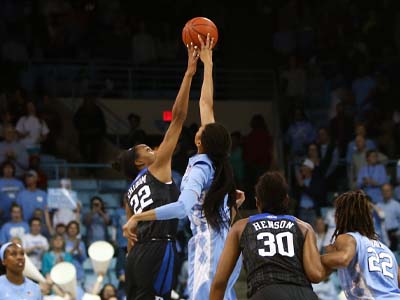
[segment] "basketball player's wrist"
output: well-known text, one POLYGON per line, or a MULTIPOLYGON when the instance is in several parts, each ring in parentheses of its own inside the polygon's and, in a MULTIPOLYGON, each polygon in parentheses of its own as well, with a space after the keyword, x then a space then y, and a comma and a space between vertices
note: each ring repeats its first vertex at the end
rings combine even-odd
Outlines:
POLYGON ((185 77, 187 77, 191 78, 195 75, 195 71, 192 71, 188 69, 185 73, 185 77))

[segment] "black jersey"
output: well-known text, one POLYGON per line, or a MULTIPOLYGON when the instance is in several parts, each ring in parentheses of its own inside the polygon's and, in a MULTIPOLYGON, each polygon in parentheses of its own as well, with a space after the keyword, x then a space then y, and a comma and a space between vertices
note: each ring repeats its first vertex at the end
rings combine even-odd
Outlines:
MULTIPOLYGON (((153 209, 169 203, 177 201, 179 195, 179 191, 174 182, 168 184, 161 182, 152 175, 147 168, 140 172, 136 179, 132 183, 128 190, 128 204, 133 214, 137 214, 141 212, 153 209)), ((171 220, 139 222, 137 229, 138 233, 137 235, 139 241, 145 241, 154 238, 163 238, 169 236, 175 237, 177 229, 178 221, 176 218, 171 220)))
POLYGON ((312 287, 304 272, 303 265, 303 251, 304 237, 294 217, 286 215, 275 216, 268 214, 258 214, 250 217, 241 237, 240 245, 243 255, 243 263, 247 273, 248 295, 249 298, 260 289, 266 286, 274 284, 287 284, 312 287))

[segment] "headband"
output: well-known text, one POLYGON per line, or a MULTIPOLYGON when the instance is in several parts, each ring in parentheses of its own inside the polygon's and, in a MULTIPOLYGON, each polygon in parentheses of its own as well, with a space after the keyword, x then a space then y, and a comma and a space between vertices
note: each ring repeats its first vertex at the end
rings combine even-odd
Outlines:
POLYGON ((0 249, 0 258, 3 262, 4 258, 4 256, 5 252, 9 246, 14 245, 15 245, 21 248, 21 245, 11 242, 10 242, 3 244, 0 249))

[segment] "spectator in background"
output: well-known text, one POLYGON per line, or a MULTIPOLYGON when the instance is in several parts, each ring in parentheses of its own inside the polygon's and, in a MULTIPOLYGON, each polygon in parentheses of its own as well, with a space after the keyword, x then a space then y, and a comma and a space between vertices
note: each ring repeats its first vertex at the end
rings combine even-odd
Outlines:
POLYGON ((271 167, 273 156, 273 138, 270 133, 268 126, 265 121, 263 116, 259 114, 253 116, 250 122, 251 131, 249 133, 243 140, 243 159, 245 163, 245 171, 249 186, 254 187, 255 184, 258 177, 271 167))
POLYGON ((50 251, 44 253, 42 261, 42 274, 48 278, 50 274, 51 269, 58 263, 63 262, 68 262, 73 263, 73 259, 71 255, 65 251, 65 238, 61 235, 57 234, 52 237, 50 244, 50 251))
MULTIPOLYGON (((43 220, 45 220, 44 213, 42 209, 38 208, 34 209, 33 218, 36 218, 41 220, 43 225, 43 220)), ((52 234, 50 232, 47 226, 43 226, 42 224, 41 229, 41 234, 47 238, 49 240, 52 234)), ((53 233, 53 230, 52 231, 53 233)))
POLYGON ((133 113, 132 113, 128 115, 128 120, 130 127, 130 128, 127 139, 127 143, 126 147, 130 148, 136 145, 145 143, 146 141, 146 134, 144 130, 140 128, 141 118, 140 116, 133 113))
POLYGON ((322 177, 318 173, 313 173, 315 166, 313 162, 309 159, 305 159, 302 165, 300 172, 300 176, 297 176, 298 192, 298 217, 302 220, 310 224, 315 224, 316 217, 320 215, 320 207, 326 200, 326 190, 325 183, 322 177))
POLYGON ((98 156, 100 149, 100 144, 106 134, 106 123, 104 115, 100 107, 96 103, 95 99, 91 96, 85 96, 82 104, 78 109, 74 116, 74 123, 79 135, 79 141, 82 158, 89 163, 95 163, 99 162, 98 156))
POLYGON ((290 154, 294 157, 304 157, 306 153, 307 147, 310 143, 314 142, 316 138, 316 130, 312 125, 307 119, 305 114, 303 110, 299 108, 295 108, 294 117, 293 123, 289 127, 285 137, 286 144, 288 145, 290 150, 290 154))
POLYGON ((323 127, 318 130, 317 144, 319 151, 321 162, 321 164, 325 170, 324 174, 326 178, 329 178, 335 171, 338 165, 339 161, 339 153, 338 149, 335 144, 331 139, 328 129, 325 127, 323 127))
POLYGON ((367 161, 367 165, 363 166, 360 170, 357 177, 357 187, 361 188, 365 191, 367 195, 371 197, 373 203, 377 204, 383 202, 381 189, 382 185, 388 182, 388 178, 385 167, 383 164, 378 163, 378 154, 376 150, 369 150, 366 155, 367 161))
POLYGON ((4 127, 4 141, 0 142, 0 162, 9 161, 13 163, 15 168, 15 173, 14 175, 18 176, 22 176, 28 167, 28 154, 25 147, 21 143, 16 140, 16 131, 12 126, 4 127))
POLYGON ((242 137, 240 131, 236 131, 231 133, 232 146, 231 149, 230 160, 235 178, 237 187, 242 190, 245 176, 244 162, 243 160, 242 137))
POLYGON ((55 234, 62 235, 64 238, 66 234, 66 225, 62 223, 58 223, 60 224, 56 224, 54 230, 55 234))
POLYGON ((364 136, 360 135, 357 135, 355 139, 356 151, 353 153, 352 157, 352 161, 350 166, 348 166, 348 171, 349 187, 354 190, 357 186, 357 179, 359 172, 363 166, 367 164, 366 156, 367 152, 366 142, 364 136))
POLYGON ((382 187, 383 202, 376 205, 383 211, 385 220, 385 229, 387 230, 387 234, 390 241, 390 249, 393 251, 397 251, 398 245, 398 232, 400 228, 400 203, 393 198, 393 191, 392 187, 389 183, 385 183, 382 187))
POLYGON ((357 78, 353 81, 352 86, 352 91, 355 97, 357 108, 358 115, 361 117, 361 115, 367 107, 369 102, 372 95, 372 91, 376 88, 376 82, 374 78, 370 74, 368 68, 365 63, 361 63, 358 68, 358 74, 357 78))
POLYGON ((44 191, 37 188, 37 184, 38 176, 36 172, 31 170, 26 173, 25 178, 26 189, 21 191, 18 195, 16 201, 22 208, 24 212, 24 220, 29 221, 33 216, 35 209, 38 208, 42 210, 44 214, 44 220, 49 232, 52 233, 52 228, 50 220, 50 217, 47 205, 47 193, 44 191))
POLYGON ((40 165, 40 157, 38 154, 34 154, 29 157, 29 170, 32 170, 36 172, 38 176, 37 185, 38 188, 43 190, 47 190, 47 185, 48 179, 46 174, 42 169, 40 165))
POLYGON ((30 232, 22 236, 22 243, 26 253, 29 257, 34 265, 40 270, 42 269, 42 258, 44 253, 49 250, 49 245, 47 240, 41 233, 41 227, 42 223, 41 219, 36 218, 32 217, 29 222, 30 228, 30 232))
POLYGON ((24 221, 22 217, 22 207, 17 204, 12 204, 10 211, 11 217, 11 221, 6 223, 1 227, 0 232, 0 243, 3 244, 9 242, 13 237, 17 237, 22 238, 25 234, 29 232, 29 225, 25 222, 24 221))
POLYGON ((10 212, 11 204, 16 201, 19 192, 25 188, 22 182, 14 177, 15 175, 15 166, 10 162, 6 161, 1 165, 2 175, 3 175, 0 181, 0 226, 5 222, 9 221, 11 217, 9 213, 10 212))
MULTIPOLYGON (((355 126, 355 136, 362 135, 365 139, 367 151, 368 150, 376 149, 376 144, 372 140, 367 138, 367 134, 365 125, 362 123, 357 123, 355 126)), ((352 160, 352 156, 355 151, 356 151, 356 147, 355 140, 354 140, 350 142, 349 143, 347 147, 346 157, 346 161, 349 165, 350 164, 352 160)))
POLYGON ((119 283, 118 288, 118 292, 119 298, 125 296, 125 260, 127 253, 127 239, 123 235, 122 229, 125 224, 127 220, 126 217, 126 213, 125 206, 127 202, 127 196, 125 193, 121 200, 120 207, 116 209, 112 219, 112 223, 116 230, 116 235, 115 242, 117 250, 116 273, 116 277, 119 283))
MULTIPOLYGON (((271 167, 273 156, 273 140, 263 116, 259 114, 253 116, 250 122, 251 130, 248 135, 243 138, 243 156, 245 171, 245 180, 246 190, 250 193, 250 197, 253 197, 253 188, 259 176, 271 167)), ((255 202, 245 202, 243 207, 252 209, 255 208, 255 202)))
POLYGON ((353 118, 346 114, 343 103, 339 102, 336 106, 336 116, 329 121, 329 126, 333 141, 338 147, 340 157, 344 157, 346 154, 348 144, 351 140, 352 136, 351 131, 348 129, 353 127, 353 118))
MULTIPOLYGON (((0 127, 0 134, 1 138, 5 139, 5 132, 6 128, 10 127, 14 128, 13 123, 13 117, 11 113, 7 110, 1 112, 0 127)), ((2 102, 7 100, 3 100, 7 97, 5 95, 1 95, 3 96, 2 102)), ((2 107, 1 110, 7 109, 7 107, 2 107)), ((7 106, 7 104, 4 104, 2 105, 7 106)), ((1 100, 1 96, 0 98, 1 100)))
POLYGON ((106 284, 105 284, 99 293, 100 299, 103 300, 112 300, 112 298, 116 298, 117 296, 117 291, 115 287, 112 284, 108 283, 106 284))
POLYGON ((67 190, 70 194, 73 200, 76 200, 76 209, 62 208, 57 208, 53 214, 53 223, 54 225, 61 224, 67 225, 68 224, 72 221, 80 221, 80 215, 81 205, 78 199, 73 199, 73 194, 76 194, 76 192, 72 190, 71 180, 67 178, 64 178, 60 180, 61 188, 63 188, 67 190))
POLYGON ((39 119, 37 115, 36 108, 33 102, 26 102, 26 111, 25 115, 20 118, 17 123, 16 129, 20 137, 20 141, 25 147, 29 154, 35 154, 39 153, 41 148, 41 144, 46 138, 49 132, 47 125, 44 120, 39 119))
POLYGON ((45 153, 53 154, 57 154, 57 140, 59 140, 62 135, 63 127, 63 118, 62 113, 60 110, 60 105, 56 99, 52 98, 45 94, 42 98, 42 105, 38 109, 42 118, 48 126, 49 132, 46 139, 43 144, 43 149, 45 153))
POLYGON ((87 259, 86 248, 84 243, 80 237, 80 224, 76 221, 70 221, 66 227, 66 241, 65 250, 72 256, 73 260, 73 264, 75 265, 77 273, 77 279, 79 282, 83 282, 85 277, 83 265, 84 261, 87 259))
POLYGON ((87 229, 86 245, 89 245, 96 241, 109 240, 107 226, 110 225, 110 219, 106 211, 103 200, 100 197, 96 196, 91 198, 90 205, 91 211, 84 216, 83 221, 87 229))

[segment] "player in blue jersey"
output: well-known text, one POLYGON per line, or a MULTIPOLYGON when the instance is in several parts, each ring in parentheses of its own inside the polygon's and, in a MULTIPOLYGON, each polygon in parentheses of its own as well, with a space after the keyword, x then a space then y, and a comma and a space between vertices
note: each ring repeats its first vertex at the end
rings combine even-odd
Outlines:
POLYGON ((378 300, 383 299, 400 299, 399 278, 398 264, 394 255, 387 246, 380 242, 374 228, 374 224, 371 212, 371 205, 366 194, 360 190, 345 193, 339 196, 335 202, 336 210, 335 214, 336 222, 336 229, 332 238, 335 240, 334 244, 327 247, 327 254, 322 256, 322 262, 329 272, 333 269, 337 269, 342 287, 346 295, 347 299, 374 299, 378 300))
MULTIPOLYGON (((197 48, 192 45, 188 45, 188 65, 179 91, 172 109, 172 121, 156 154, 149 146, 143 144, 134 146, 120 155, 117 163, 129 179, 133 180, 127 192, 127 202, 126 209, 127 219, 140 212, 150 210, 168 203, 174 202, 178 199, 179 191, 172 179, 171 162, 174 151, 187 115, 189 95, 192 79, 196 72, 199 54, 197 48)), ((125 287, 128 300, 141 300, 170 299, 176 271, 176 256, 175 237, 177 229, 177 220, 170 220, 166 221, 156 221, 143 223, 136 229, 141 242, 134 244, 128 242, 128 253, 125 269, 125 287)))
POLYGON ((42 299, 41 292, 39 286, 35 283, 24 276, 23 272, 25 265, 25 253, 21 245, 14 243, 5 243, 0 249, 0 257, 2 264, 6 270, 6 274, 1 276, 0 277, 0 300, 38 300, 42 299))
MULTIPOLYGON (((209 300, 209 291, 230 225, 236 211, 236 206, 244 201, 243 193, 236 193, 233 174, 228 157, 231 145, 230 134, 222 125, 215 123, 213 108, 212 50, 213 40, 208 36, 205 42, 199 37, 201 42, 200 57, 204 65, 204 75, 199 104, 201 117, 201 125, 195 137, 195 142, 198 152, 195 156, 191 157, 181 183, 181 192, 178 201, 140 214, 135 214, 127 223, 124 228, 126 234, 132 240, 137 240, 135 230, 139 221, 162 220, 189 217, 193 236, 190 240, 188 249, 189 275, 188 284, 189 296, 191 300, 209 300)), ((241 263, 239 262, 230 279, 225 296, 225 300, 234 300, 236 297, 233 286, 239 276, 241 263)))
POLYGON ((240 255, 243 254, 243 262, 247 275, 248 298, 252 300, 316 300, 318 296, 313 292, 310 282, 319 282, 325 277, 325 271, 322 265, 316 243, 316 236, 311 225, 287 214, 289 203, 287 181, 277 172, 268 172, 260 177, 256 186, 256 204, 259 214, 237 221, 230 231, 220 258, 216 274, 211 288, 209 300, 223 300, 226 287, 230 276, 240 255))

